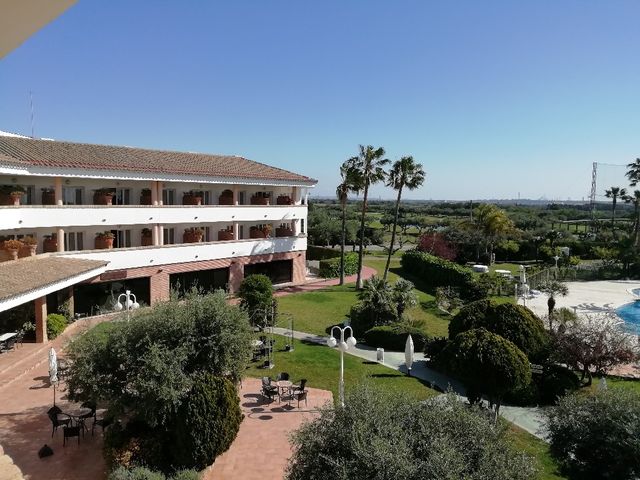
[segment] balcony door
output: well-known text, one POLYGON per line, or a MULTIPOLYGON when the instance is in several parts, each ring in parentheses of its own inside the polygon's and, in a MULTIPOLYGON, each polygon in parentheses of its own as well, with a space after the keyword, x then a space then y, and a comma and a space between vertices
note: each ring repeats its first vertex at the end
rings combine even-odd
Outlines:
POLYGON ((81 187, 63 187, 63 203, 66 205, 82 205, 84 196, 84 189, 81 187))
POLYGON ((114 242, 113 244, 114 248, 126 248, 132 246, 131 239, 131 230, 113 230, 111 231, 114 235, 114 242))
POLYGON ((65 249, 68 251, 77 251, 84 250, 83 239, 83 232, 66 232, 65 235, 65 249))
POLYGON ((113 205, 131 205, 131 189, 127 188, 115 188, 114 191, 114 196, 112 202, 113 205))
POLYGON ((175 198, 176 200, 176 190, 174 189, 163 189, 162 195, 163 205, 175 205, 176 203, 175 198))

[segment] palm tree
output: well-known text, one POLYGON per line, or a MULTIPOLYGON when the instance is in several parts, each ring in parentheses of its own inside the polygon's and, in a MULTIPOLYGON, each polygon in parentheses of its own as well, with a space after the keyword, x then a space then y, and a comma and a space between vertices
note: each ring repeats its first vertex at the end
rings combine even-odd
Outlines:
POLYGON ((407 188, 413 190, 421 186, 425 180, 425 173, 421 164, 415 163, 412 156, 406 156, 395 162, 388 174, 387 185, 398 191, 397 197, 390 244, 387 261, 382 279, 386 280, 394 247, 401 199, 403 188, 407 188))
POLYGON ((415 292, 415 288, 413 283, 400 277, 392 287, 392 298, 393 302, 396 306, 397 316, 398 321, 402 321, 404 312, 408 309, 418 305, 418 298, 415 292))
POLYGON ((616 207, 618 198, 623 198, 626 194, 626 189, 618 187, 611 187, 610 189, 605 191, 605 196, 612 199, 612 232, 615 237, 615 219, 616 207))
POLYGON ((640 181, 640 158, 636 158, 635 162, 627 164, 627 171, 626 176, 630 182, 630 186, 635 187, 640 181))
POLYGON ((369 187, 385 179, 386 175, 384 168, 390 161, 384 158, 385 152, 383 147, 375 148, 371 145, 367 146, 359 145, 360 152, 358 156, 352 158, 348 161, 352 162, 357 169, 363 191, 363 202, 361 216, 360 229, 359 255, 356 288, 362 289, 362 273, 364 246, 364 229, 367 206, 369 187))
POLYGON ((540 285, 540 286, 537 288, 548 296, 547 304, 548 308, 548 312, 549 328, 551 331, 553 328, 553 314, 556 303, 555 296, 566 296, 569 292, 566 284, 560 281, 555 280, 551 280, 540 285))
MULTIPOLYGON (((492 263, 493 257, 493 247, 496 240, 499 236, 507 233, 514 228, 513 224, 504 211, 492 204, 481 204, 474 209, 474 214, 473 218, 462 223, 472 228, 484 239, 485 251, 489 256, 489 263, 492 263)), ((477 253, 479 258, 479 247, 477 253)))
POLYGON ((637 249, 638 245, 640 228, 640 190, 634 190, 633 195, 625 195, 623 200, 627 203, 632 203, 634 207, 634 221, 633 225, 634 239, 634 245, 637 249))
POLYGON ((344 258, 346 231, 346 211, 348 196, 350 192, 358 193, 360 189, 360 180, 357 169, 351 160, 346 160, 340 168, 341 182, 336 189, 336 195, 341 205, 342 213, 341 238, 340 276, 339 286, 344 284, 344 258))

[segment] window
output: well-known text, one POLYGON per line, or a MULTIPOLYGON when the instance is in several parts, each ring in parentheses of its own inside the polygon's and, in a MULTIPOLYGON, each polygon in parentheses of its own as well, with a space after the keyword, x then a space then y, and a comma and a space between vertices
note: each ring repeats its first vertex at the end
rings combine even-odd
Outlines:
POLYGON ((24 205, 32 205, 36 204, 35 190, 35 186, 22 186, 25 190, 25 194, 22 196, 21 200, 21 204, 24 205))
POLYGON ((167 245, 170 244, 174 244, 175 242, 175 229, 173 228, 164 228, 163 231, 163 244, 167 245))
POLYGON ((204 228, 204 242, 208 242, 212 241, 211 238, 211 228, 208 226, 204 228))
POLYGON ((131 205, 131 190, 128 188, 115 188, 114 196, 112 201, 113 205, 131 205))
POLYGON ((244 227, 243 225, 239 225, 239 228, 238 239, 243 239, 244 237, 244 227))
POLYGON ((131 230, 111 230, 114 235, 114 248, 124 248, 131 247, 131 230))
POLYGON ((209 205, 212 203, 211 200, 211 192, 209 191, 203 191, 203 195, 202 204, 205 205, 209 205))
POLYGON ((83 187, 63 187, 63 203, 66 205, 83 205, 83 187))
POLYGON ((163 205, 176 205, 175 201, 176 193, 175 189, 163 189, 162 197, 163 205))
POLYGON ((22 234, 18 234, 0 235, 1 240, 21 240, 28 236, 33 238, 37 238, 35 233, 24 233, 22 234))
POLYGON ((239 205, 246 205, 246 191, 241 191, 239 192, 238 201, 239 205))
POLYGON ((78 251, 84 249, 83 242, 83 232, 69 232, 65 234, 65 250, 70 251, 78 251))
POLYGON ((300 219, 300 229, 301 227, 300 233, 305 233, 305 219, 300 219))

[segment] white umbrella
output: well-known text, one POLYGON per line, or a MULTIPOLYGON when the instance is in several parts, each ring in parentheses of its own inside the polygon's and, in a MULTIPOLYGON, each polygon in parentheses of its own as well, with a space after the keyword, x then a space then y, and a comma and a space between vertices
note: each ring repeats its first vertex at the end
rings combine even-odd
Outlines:
POLYGON ((54 407, 55 405, 55 386, 58 381, 57 370, 58 370, 57 361, 57 355, 53 347, 49 350, 49 375, 50 381, 54 388, 54 407))
POLYGON ((412 365, 414 361, 414 344, 411 335, 408 335, 405 346, 405 364, 407 368, 409 376, 410 376, 412 365))
POLYGON ((521 284, 526 284, 527 280, 526 279, 526 272, 524 264, 519 266, 520 272, 520 280, 521 284))

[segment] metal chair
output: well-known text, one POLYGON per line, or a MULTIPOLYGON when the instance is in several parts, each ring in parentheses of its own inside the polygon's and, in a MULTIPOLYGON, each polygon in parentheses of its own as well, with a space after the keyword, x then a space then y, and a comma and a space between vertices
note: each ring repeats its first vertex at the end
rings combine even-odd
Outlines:
POLYGON ((305 390, 301 390, 303 391, 298 391, 292 392, 292 396, 296 399, 298 404, 298 408, 300 408, 300 403, 303 399, 305 403, 305 406, 307 406, 307 393, 309 393, 305 390))
POLYGON ((63 447, 67 445, 66 444, 67 438, 77 437, 78 439, 78 446, 80 443, 80 437, 81 425, 71 426, 66 426, 66 424, 63 428, 63 447))
POLYGON ((59 407, 55 406, 47 410, 47 414, 50 419, 52 423, 52 438, 59 425, 64 427, 69 426, 72 420, 70 416, 63 413, 59 407), (67 418, 60 418, 61 415, 67 418))

